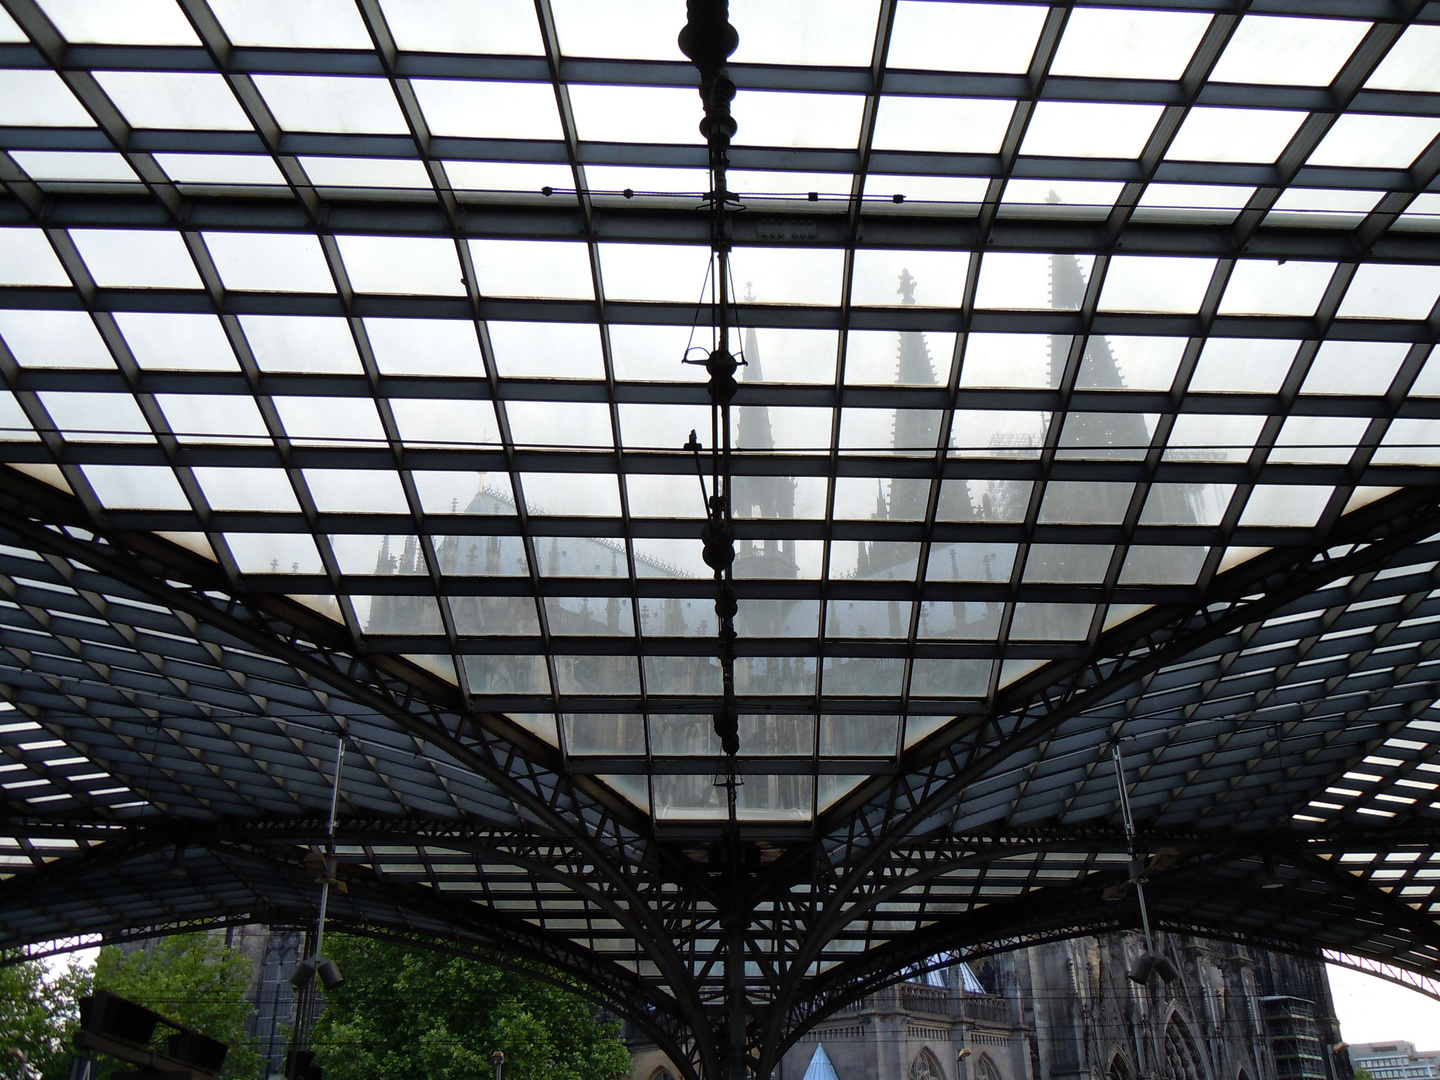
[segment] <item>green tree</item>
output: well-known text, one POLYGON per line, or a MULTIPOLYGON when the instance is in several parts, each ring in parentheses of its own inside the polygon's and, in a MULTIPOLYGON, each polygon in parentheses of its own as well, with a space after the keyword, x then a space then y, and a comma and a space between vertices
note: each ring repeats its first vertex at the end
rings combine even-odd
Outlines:
POLYGON ((95 970, 94 985, 152 1009, 163 1016, 230 1045, 222 1075, 226 1078, 253 1078, 259 1069, 260 1057, 256 1042, 244 1029, 252 1008, 244 995, 252 979, 253 963, 217 936, 200 932, 155 939, 142 949, 126 952, 115 946, 101 947, 95 970))
POLYGON ((1374 1080, 1374 1076, 1369 1069, 1363 1066, 1356 1066, 1353 1071, 1355 1080, 1374 1080))
POLYGON ((0 968, 0 1076, 7 1080, 21 1080, 22 1059, 30 1074, 46 1080, 64 1080, 72 1054, 73 1035, 78 1019, 78 1000, 90 990, 90 971, 73 961, 59 970, 49 972, 41 960, 8 964, 0 968))
POLYGON ((605 1019, 594 1006, 561 988, 470 960, 448 957, 420 948, 337 934, 325 937, 326 949, 345 977, 340 987, 326 993, 327 1005, 316 1026, 312 1042, 327 1080, 478 1080, 491 1075, 494 1050, 505 1052, 505 1080, 615 1080, 630 1073, 630 1059, 614 1022, 605 1019))

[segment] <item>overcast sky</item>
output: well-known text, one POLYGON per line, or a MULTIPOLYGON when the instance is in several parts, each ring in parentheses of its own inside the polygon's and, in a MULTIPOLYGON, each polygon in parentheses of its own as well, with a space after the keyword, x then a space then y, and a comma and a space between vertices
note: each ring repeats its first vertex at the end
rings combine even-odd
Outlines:
POLYGON ((1350 1043, 1404 1040, 1413 1043, 1421 1050, 1440 1050, 1440 1002, 1420 993, 1370 975, 1330 965, 1328 969, 1333 997, 1343 1039, 1350 1043))

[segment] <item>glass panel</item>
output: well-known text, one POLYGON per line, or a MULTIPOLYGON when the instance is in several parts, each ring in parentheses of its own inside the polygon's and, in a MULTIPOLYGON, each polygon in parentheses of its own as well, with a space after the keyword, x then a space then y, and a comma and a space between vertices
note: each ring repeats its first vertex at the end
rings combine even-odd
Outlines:
POLYGON ((1014 640, 1057 641, 1078 641, 1087 637, 1095 606, 1084 604, 1030 603, 1016 603, 1009 636, 1014 640))
POLYGON ((190 504, 171 469, 165 467, 125 465, 92 465, 80 466, 82 471, 102 506, 108 509, 145 509, 187 511, 191 509, 190 504))
POLYGON ((1119 389, 1165 391, 1170 389, 1189 340, 1184 338, 1127 336, 1092 337, 1088 339, 1076 382, 1076 389, 1119 389))
MULTIPOLYGON (((701 335, 691 326, 637 325, 613 325, 609 327, 613 367, 617 381, 704 382, 707 377, 702 364, 686 365, 681 362, 690 347, 694 347, 697 361, 709 352, 711 342, 709 333, 701 335)), ((739 377, 745 379, 752 377, 749 368, 742 368, 739 377)), ((746 330, 746 342, 753 331, 746 330)), ((833 348, 831 378, 833 382, 833 348)))
POLYGON ((1118 524, 1124 522, 1133 494, 1135 484, 1115 482, 1052 481, 1046 483, 1038 519, 1039 523, 1118 524))
POLYGON ((1411 347, 1402 342, 1325 341, 1320 347, 1300 389, 1301 394, 1337 394, 1382 395, 1388 390, 1411 347))
POLYGON ((453 241, 441 238, 358 236, 337 236, 336 240, 352 287, 358 292, 407 295, 422 294, 448 296, 466 296, 466 289, 453 241))
POLYGON ((918 567, 919 543, 884 541, 831 541, 829 576, 831 581, 848 579, 913 581, 918 567))
POLYGON ((1285 420, 1269 458, 1271 462, 1317 464, 1344 464, 1349 462, 1358 443, 1369 425, 1369 420, 1363 417, 1291 416, 1285 420))
POLYGON ((473 0, 380 0, 384 16, 399 49, 408 51, 513 55, 542 55, 544 50, 533 5, 525 0, 486 0, 484 18, 476 18, 473 0))
MULTIPOLYGON (((557 0, 553 4, 556 31, 562 53, 567 56, 610 57, 622 59, 683 61, 669 17, 672 12, 659 0, 626 0, 601 6, 579 0, 557 0)), ((733 10, 729 14, 733 23, 737 19, 738 12, 733 10)))
POLYGON ((110 0, 102 6, 80 0, 44 0, 41 6, 45 14, 69 43, 86 43, 197 46, 201 44, 178 6, 171 0, 110 0))
POLYGON ((100 369, 113 370, 115 366, 113 358, 89 315, 82 311, 35 311, 22 309, 0 311, 0 335, 19 366, 34 368, 100 369))
POLYGON ((1216 107, 1196 107, 1191 109, 1166 152, 1167 160, 1270 164, 1277 160, 1308 115, 1304 112, 1216 107))
POLYGON ((56 428, 70 442, 101 442, 144 443, 153 441, 149 425, 132 395, 71 391, 40 391, 37 395, 56 428))
POLYGON ((348 374, 363 374, 363 368, 359 359, 348 322, 339 317, 241 315, 240 323, 257 364, 263 372, 302 372, 348 374))
MULTIPOLYGON (((719 755, 721 751, 720 742, 714 732, 712 719, 709 715, 653 714, 648 717, 650 746, 650 752, 654 755, 700 756, 719 755)), ((647 683, 650 663, 659 660, 667 660, 671 658, 647 658, 647 683)))
POLYGON ((1440 420, 1430 419, 1396 419, 1391 421, 1380 446, 1372 460, 1376 464, 1440 465, 1440 420))
MULTIPOLYGON (((990 522, 1023 522, 1027 516, 1033 485, 1030 481, 991 480, 987 481, 969 481, 968 500, 982 520, 990 522)), ((946 488, 960 481, 945 481, 946 488)), ((942 506, 945 501, 942 491, 942 506)))
POLYGON ((933 452, 937 444, 941 417, 940 410, 844 408, 841 413, 840 446, 842 450, 855 453, 933 452))
POLYGON ((1050 216, 1071 219, 1083 218, 1104 219, 1123 190, 1123 183, 1094 181, 1012 179, 1006 183, 1000 211, 1004 216, 1050 216))
POLYGON ((395 575, 422 576, 428 573, 425 558, 416 538, 412 536, 403 536, 352 534, 330 534, 328 540, 340 572, 347 575, 395 575))
POLYGON ((969 177, 897 175, 869 173, 865 180, 864 198, 871 200, 892 200, 897 193, 905 201, 930 202, 952 204, 951 210, 975 212, 987 193, 989 181, 983 178, 969 177))
POLYGON ((544 656, 504 655, 465 655, 463 659, 464 672, 472 694, 550 694, 550 683, 544 656))
POLYGON ((272 46, 286 48, 307 48, 370 49, 374 46, 356 9, 343 0, 311 0, 298 4, 288 0, 212 0, 210 5, 231 44, 238 46, 272 46))
POLYGON ((253 399, 236 395, 157 394, 155 400, 160 407, 172 432, 183 442, 200 443, 270 442, 270 436, 264 420, 253 399))
POLYGON ((1071 343, 1070 337, 1061 335, 973 333, 967 336, 960 380, 962 388, 1018 388, 1051 389, 1057 387, 1071 343))
MULTIPOLYGON (((796 477, 736 476, 731 495, 732 513, 737 519, 763 517, 785 520, 822 518, 826 515, 826 480, 822 477, 796 477)), ((699 494, 696 490, 692 496, 685 497, 698 499, 699 494)))
POLYGON ((852 148, 857 146, 865 100, 861 95, 829 93, 800 93, 741 89, 732 106, 732 113, 739 126, 735 144, 747 146, 852 148))
POLYGON ((94 78, 133 128, 250 131, 252 125, 221 74, 207 73, 125 71, 94 71, 94 78))
POLYGON ((1229 392, 1274 393, 1280 390, 1289 372, 1300 343, 1292 340, 1216 338, 1212 337, 1206 341, 1189 384, 1189 390, 1200 392, 1229 392))
POLYGON ((175 232, 152 230, 75 229, 70 231, 70 235, 97 285, 116 287, 198 289, 202 284, 183 239, 175 232))
MULTIPOLYGON (((574 656, 556 655, 554 658, 558 692, 562 694, 639 694, 639 677, 637 660, 634 656, 594 655, 574 656)), ((632 726, 640 746, 631 752, 643 752, 643 718, 637 715, 626 715, 627 728, 632 726)))
POLYGON ((819 600, 744 599, 739 601, 736 625, 738 633, 745 638, 817 637, 819 629, 819 600))
POLYGON ((484 378, 485 372, 474 324, 468 320, 367 318, 363 323, 378 369, 382 374, 405 375, 458 375, 484 378))
POLYGON ((307 469, 302 472, 316 506, 320 512, 343 513, 382 513, 409 514, 409 508, 398 475, 388 471, 349 469, 307 469))
POLYGON ((569 190, 575 186, 574 175, 568 165, 548 163, 469 161, 446 160, 444 164, 446 176, 452 188, 458 191, 492 191, 538 193, 547 186, 555 190, 569 190))
POLYGON ((442 472, 416 471, 412 475, 425 514, 451 513, 455 514, 514 515, 515 507, 509 476, 504 473, 477 473, 469 471, 442 472))
POLYGON ((1440 266, 1379 264, 1366 263, 1357 270, 1337 313, 1341 317, 1422 319, 1428 317, 1440 293, 1440 266))
MULTIPOLYGON (((522 537, 517 536, 437 536, 433 540, 437 567, 441 575, 500 577, 529 577, 529 566, 522 537)), ((458 619, 462 609, 461 598, 452 596, 452 606, 458 619)))
POLYGON ((1047 11, 1044 6, 983 3, 934 4, 912 0, 902 0, 897 6, 887 61, 890 67, 949 71, 1023 73, 1028 69, 1047 11))
MULTIPOLYGON (((698 539, 671 538, 667 539, 646 538, 637 540, 635 548, 636 573, 638 577, 653 578, 711 578, 714 572, 702 561, 702 545, 698 539)), ((820 548, 819 542, 814 542, 814 547, 820 548)), ((794 576, 793 571, 788 576, 794 576)))
POLYGON ((369 634, 436 635, 443 632, 438 603, 432 596, 374 596, 352 595, 350 599, 363 632, 369 634))
POLYGON ((615 476, 589 475, 573 473, 557 473, 523 472, 520 477, 527 509, 532 515, 591 516, 620 517, 620 505, 618 481, 615 476))
POLYGON ((11 391, 0 391, 0 441, 11 442, 31 442, 38 441, 39 437, 11 391))
POLYGON ((1310 316, 1314 314, 1333 276, 1335 264, 1291 260, 1278 262, 1255 260, 1240 260, 1234 266, 1218 310, 1220 315, 1277 315, 1310 316))
POLYGON ((881 306, 903 304, 917 304, 921 306, 958 307, 962 301, 968 274, 969 254, 964 252, 933 252, 902 250, 862 249, 855 254, 851 295, 851 304, 881 306))
POLYGON ((333 294, 336 288, 317 236, 249 233, 204 233, 204 241, 226 289, 238 291, 322 293, 333 294))
POLYGON ((10 155, 29 177, 36 181, 77 182, 138 182, 138 178, 122 155, 112 152, 37 151, 11 150, 10 155))
POLYGON ((1247 461, 1265 422, 1265 416, 1222 414, 1186 414, 1176 416, 1163 458, 1167 461, 1247 461))
POLYGON ((713 601, 693 598, 667 598, 643 597, 638 600, 641 629, 645 637, 708 637, 715 634, 718 626, 713 610, 713 601))
POLYGON ((225 533, 224 539, 241 574, 281 574, 290 573, 319 574, 324 572, 322 563, 314 542, 309 535, 301 533, 271 534, 247 533, 225 533))
POLYGON ((830 0, 823 4, 776 5, 765 0, 734 0, 730 16, 739 33, 741 43, 731 62, 847 66, 866 66, 870 61, 875 39, 879 5, 876 0, 830 0))
POLYGON ((833 638, 854 638, 865 639, 902 638, 908 636, 912 605, 910 601, 876 601, 832 600, 827 603, 826 636, 833 638))
POLYGON ((469 244, 480 291, 483 295, 594 300, 587 244, 577 242, 551 242, 520 240, 470 240, 469 244))
POLYGON ((888 480, 864 477, 838 477, 835 482, 835 496, 833 516, 837 520, 925 520, 931 482, 927 479, 915 478, 896 478, 888 480))
POLYGON ((400 439, 409 447, 452 447, 499 446, 501 441, 493 407, 490 402, 467 399, 440 400, 432 399, 390 399, 390 405, 400 439))
POLYGON ((741 714, 738 719, 741 753, 746 755, 765 756, 812 756, 815 748, 815 717, 802 715, 753 715, 741 714))
POLYGON ((643 663, 647 693, 651 695, 718 695, 721 691, 721 674, 718 660, 710 657, 645 657, 643 663))
POLYGON ((1214 259, 1179 257, 1114 256, 1110 261, 1099 303, 1100 310, 1117 311, 1197 313, 1210 284, 1215 265, 1214 259))
POLYGON ((441 80, 420 78, 410 81, 432 135, 478 138, 557 141, 563 138, 554 92, 549 83, 500 82, 476 80, 441 80))
POLYGON ((872 144, 876 150, 906 150, 963 153, 997 153, 1000 149, 1014 109, 1014 102, 1003 100, 963 98, 915 97, 884 94, 881 98, 872 144))
POLYGON ((600 337, 596 326, 588 324, 516 322, 491 321, 487 325, 498 374, 511 377, 576 378, 603 380, 605 376, 600 337))
POLYGON ((1198 484, 1175 483, 1159 483, 1151 485, 1140 520, 1141 525, 1218 525, 1226 512, 1235 488, 1233 484, 1202 483, 1198 484))
POLYGON ((695 302, 709 294, 710 253, 708 249, 693 246, 638 244, 601 244, 597 245, 599 253, 606 296, 610 299, 695 302))
MULTIPOLYGON (((623 539, 549 536, 535 538, 534 543, 541 576, 552 578, 581 577, 604 578, 627 578, 629 573, 626 545, 623 539)), ((637 550, 636 558, 638 570, 640 562, 640 554, 637 550)))
POLYGON ((1011 253, 987 253, 982 260, 975 301, 976 308, 1076 310, 1081 306, 1094 260, 1092 256, 1071 256, 1011 253))
POLYGON ((1041 412, 956 410, 951 431, 951 457, 986 457, 1037 458, 1046 436, 1051 414, 1041 412))
POLYGON ((1129 549, 1119 580, 1120 584, 1192 585, 1196 582, 1209 551, 1207 547, 1193 547, 1133 546, 1129 549))
POLYGON ((214 315, 128 312, 118 312, 113 315, 137 363, 142 369, 176 371, 237 371, 239 366, 221 321, 214 315))
MULTIPOLYGON (((682 194, 696 199, 709 190, 708 172, 701 169, 587 164, 584 169, 591 195, 603 193, 618 194, 628 189, 638 195, 667 195, 682 194)), ((783 185, 786 177, 812 177, 816 174, 760 173, 731 170, 728 175, 731 191, 761 194, 784 189, 765 185, 783 185)), ((848 194, 849 177, 845 174, 833 174, 842 178, 845 184, 844 194, 848 194)), ((567 180, 564 186, 570 186, 574 181, 567 180)))
POLYGON ((1077 412, 1067 414, 1061 434, 1057 456, 1062 459, 1144 460, 1159 418, 1156 414, 1077 412))
POLYGON ((614 448, 609 409, 603 403, 510 401, 505 403, 512 437, 516 446, 553 446, 614 448))
POLYGON ((1351 228, 1358 224, 1378 203, 1384 192, 1376 191, 1299 188, 1292 187, 1284 191, 1274 204, 1266 219, 1266 224, 1293 224, 1351 228))
POLYGON ((927 565, 926 581, 1009 581, 1017 548, 1014 543, 937 543, 931 549, 927 565))
POLYGON ((904 661, 897 658, 849 657, 840 656, 824 658, 824 692, 827 697, 898 697, 903 689, 904 661))
POLYGON ((1440 27, 1429 25, 1411 25, 1401 36, 1365 84, 1367 88, 1390 90, 1440 92, 1440 27))
POLYGON ((694 473, 677 475, 657 474, 629 474, 625 478, 630 517, 635 518, 705 518, 706 507, 694 473))
POLYGON ((1035 107, 1020 149, 1021 155, 1133 159, 1140 155, 1163 111, 1161 105, 1115 104, 1063 101, 1041 101, 1035 107))
MULTIPOLYGON (((695 120, 696 111, 692 92, 678 88, 646 86, 572 84, 569 91, 578 136, 583 142, 618 143, 694 144, 703 142, 695 120)), ((743 135, 736 138, 741 144, 746 141, 743 135)))
POLYGON ((193 473, 210 507, 215 510, 299 513, 299 507, 286 471, 278 468, 194 467, 193 473))
POLYGON ((1367 167, 1374 168, 1408 168, 1440 132, 1440 119, 1432 117, 1376 115, 1349 113, 1339 117, 1306 163, 1313 166, 1367 167))
MULTIPOLYGON (((743 199, 747 197, 772 197, 776 196, 807 197, 812 192, 821 197, 848 198, 853 182, 853 174, 773 171, 731 170, 727 175, 730 190, 739 193, 743 199)), ((689 192, 703 192, 708 190, 708 182, 698 170, 653 170, 658 172, 679 173, 689 179, 689 185, 682 190, 689 192), (699 187, 693 186, 698 179, 699 187)), ((596 167, 587 167, 587 176, 596 176, 596 167)), ((618 175, 621 170, 608 170, 618 175)))
POLYGON ((574 597, 547 597, 544 601, 549 630, 552 635, 591 636, 633 636, 635 630, 630 598, 612 596, 604 598, 574 597))
POLYGON ((327 445, 383 445, 388 441, 373 401, 367 398, 313 397, 287 397, 275 396, 272 401, 288 435, 296 443, 312 442, 327 445))
POLYGON ((950 366, 956 335, 952 333, 934 333, 852 330, 847 335, 845 379, 847 385, 911 385, 930 386, 942 381, 950 366))
POLYGON ((60 76, 50 70, 26 69, 0 69, 0 102, 4 102, 0 125, 7 127, 95 127, 95 121, 69 90, 60 76))
POLYGON ((724 792, 715 785, 715 778, 707 775, 683 775, 655 774, 652 780, 655 818, 659 821, 680 820, 724 820, 729 816, 724 792))
POLYGON ((1212 81, 1223 82, 1325 86, 1332 81, 1370 27, 1369 22, 1255 15, 1248 15, 1242 19, 1210 76, 1212 81))
POLYGON ((813 817, 814 777, 807 775, 754 775, 743 777, 741 786, 737 790, 737 818, 742 821, 808 821, 813 817))
POLYGON ((1057 583, 1098 583, 1103 581, 1114 549, 1108 545, 1082 544, 1031 544, 1022 581, 1057 583))
POLYGON ((231 186, 229 185, 264 185, 284 187, 287 183, 272 158, 260 155, 166 153, 156 153, 154 158, 174 182, 184 184, 231 186))
POLYGON ((774 579, 819 578, 823 543, 819 541, 795 540, 756 539, 740 541, 733 573, 737 579, 774 579))
MULTIPOLYGON (((618 406, 622 443, 626 449, 650 449, 677 450, 686 444, 688 433, 693 430, 702 436, 702 442, 708 443, 711 429, 711 411, 708 406, 692 405, 636 404, 625 403, 618 406)), ((767 449, 774 439, 766 439, 764 429, 743 422, 764 415, 764 411, 746 407, 737 411, 742 426, 741 436, 736 445, 743 449, 767 449)))
POLYGON ((911 679, 911 697, 959 697, 980 698, 986 696, 993 665, 989 660, 926 658, 917 658, 913 663, 911 679))
POLYGON ((1334 487, 1316 487, 1285 485, 1255 485, 1239 522, 1240 526, 1312 527, 1318 522, 1334 491, 1334 487))
POLYGON ((921 603, 918 638, 936 640, 995 641, 998 637, 1003 609, 1003 604, 972 601, 926 601, 921 603))
POLYGON ((745 300, 762 303, 837 305, 841 299, 844 253, 838 249, 792 249, 752 247, 737 247, 732 254, 731 267, 736 282, 744 282, 745 300))
POLYGON ((1068 18, 1063 36, 1050 67, 1050 74, 1112 78, 1179 80, 1210 22, 1208 14, 1076 7, 1068 18))
POLYGON ((405 135, 410 132, 388 81, 384 78, 256 74, 251 77, 282 130, 347 134, 367 133, 405 135))
POLYGON ((819 752, 822 757, 856 756, 893 757, 897 752, 899 724, 897 716, 841 715, 822 715, 820 719, 819 735, 820 739, 819 752))
POLYGON ((1148 185, 1138 205, 1136 216, 1141 220, 1160 220, 1229 222, 1234 219, 1235 213, 1246 205, 1254 193, 1254 187, 1164 183, 1152 183, 1148 185))

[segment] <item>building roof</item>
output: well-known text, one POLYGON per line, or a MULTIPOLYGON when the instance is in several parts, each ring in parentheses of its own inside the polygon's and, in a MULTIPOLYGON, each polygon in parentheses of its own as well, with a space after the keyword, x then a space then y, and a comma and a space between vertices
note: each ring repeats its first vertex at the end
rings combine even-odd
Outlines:
POLYGON ((446 2, 307 0, 0 0, 0 757, 0 946, 226 919, 304 920, 316 904, 303 853, 322 841, 337 735, 355 740, 341 791, 342 922, 426 935, 565 966, 700 1062, 704 1009, 725 997, 720 882, 744 877, 754 1000, 772 1002, 748 1038, 766 1056, 830 1009, 930 960, 1135 921, 1129 896, 1110 745, 1121 740, 1158 923, 1440 972, 1434 907, 1436 566, 1440 556, 1440 311, 1440 14, 1415 0, 1077 5, 736 1, 733 269, 747 365, 735 400, 739 752, 736 823, 717 784, 715 592, 698 536, 705 509, 686 438, 714 442, 703 368, 681 362, 712 347, 704 292, 711 240, 696 71, 678 52, 679 0, 446 2))

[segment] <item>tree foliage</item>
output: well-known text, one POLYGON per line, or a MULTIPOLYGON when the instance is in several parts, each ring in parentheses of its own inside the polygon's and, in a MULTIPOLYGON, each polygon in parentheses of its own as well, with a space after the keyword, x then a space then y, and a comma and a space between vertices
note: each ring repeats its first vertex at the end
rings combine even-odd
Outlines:
POLYGON ((72 962, 59 970, 48 970, 42 961, 30 961, 0 967, 0 1076, 7 1080, 22 1080, 22 1058, 31 1075, 48 1080, 64 1080, 71 1059, 73 1034, 78 1021, 78 1001, 90 990, 90 970, 72 962))
POLYGON ((427 950, 343 935, 326 937, 326 951, 338 964, 346 981, 327 995, 327 1006, 316 1026, 313 1043, 327 1080, 411 1080, 418 1075, 434 1080, 485 1080, 493 1071, 491 1056, 496 1049, 505 1052, 505 1080, 615 1080, 630 1073, 630 1059, 614 1022, 604 1019, 593 1005, 555 986, 469 960, 444 956, 427 950))
POLYGON ((111 945, 101 948, 95 969, 94 985, 150 1008, 161 1015, 230 1045, 221 1077, 250 1079, 257 1075, 261 1058, 255 1040, 244 1030, 252 1007, 244 996, 253 975, 253 963, 218 936, 204 933, 191 933, 156 939, 142 948, 127 952, 111 945))

